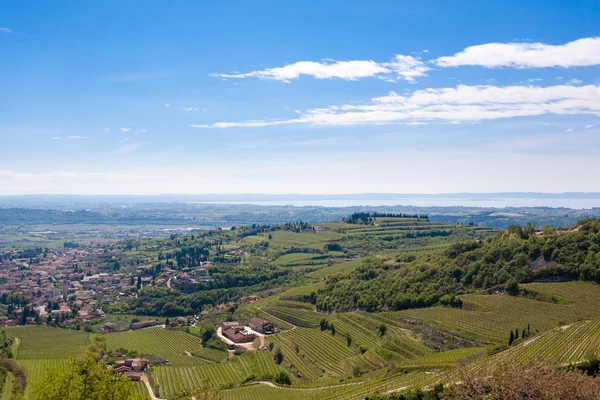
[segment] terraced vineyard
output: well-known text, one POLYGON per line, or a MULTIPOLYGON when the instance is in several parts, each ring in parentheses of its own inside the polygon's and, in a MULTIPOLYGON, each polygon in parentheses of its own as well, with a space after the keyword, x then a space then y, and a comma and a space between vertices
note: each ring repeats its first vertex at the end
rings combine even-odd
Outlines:
POLYGON ((139 330, 114 333, 106 335, 108 348, 109 352, 121 348, 136 351, 141 354, 158 356, 168 360, 175 365, 197 365, 207 363, 201 358, 190 355, 202 351, 199 337, 181 331, 165 329, 158 327, 139 330))
POLYGON ((290 307, 286 307, 277 303, 262 308, 262 310, 272 315, 293 325, 304 327, 318 327, 322 316, 318 313, 311 310, 300 308, 290 307))
POLYGON ((593 318, 598 315, 600 307, 600 285, 578 282, 523 285, 532 290, 544 291, 569 299, 570 304, 562 304, 526 298, 503 295, 466 295, 461 297, 466 305, 463 309, 440 307, 434 307, 423 309, 416 309, 389 313, 385 315, 398 320, 420 320, 430 322, 486 340, 504 343, 508 338, 510 330, 527 328, 528 323, 533 330, 545 331, 554 327, 586 318, 593 318))
POLYGON ((600 348, 600 319, 590 320, 560 327, 530 339, 515 347, 475 363, 474 368, 484 368, 491 371, 498 366, 516 363, 538 362, 542 361, 559 365, 574 363, 584 360, 589 354, 598 355, 600 348))
POLYGON ((242 355, 223 362, 193 367, 161 366, 153 368, 153 372, 161 397, 170 396, 184 389, 190 389, 204 384, 216 388, 225 388, 239 385, 251 377, 258 379, 272 379, 281 369, 272 360, 269 351, 261 351, 257 352, 247 352, 242 355))

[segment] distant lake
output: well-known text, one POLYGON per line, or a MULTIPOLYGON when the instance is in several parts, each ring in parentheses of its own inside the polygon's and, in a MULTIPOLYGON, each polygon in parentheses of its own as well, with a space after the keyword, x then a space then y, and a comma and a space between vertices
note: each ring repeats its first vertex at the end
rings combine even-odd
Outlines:
POLYGON ((357 200, 353 199, 301 200, 278 200, 256 201, 221 201, 189 202, 195 204, 244 204, 268 206, 312 206, 335 207, 368 206, 394 206, 443 207, 461 206, 466 207, 492 207, 496 208, 515 207, 544 207, 582 209, 588 209, 600 206, 600 198, 534 198, 520 197, 498 198, 454 198, 435 197, 421 198, 413 197, 407 198, 397 197, 399 198, 381 200, 371 199, 357 200))

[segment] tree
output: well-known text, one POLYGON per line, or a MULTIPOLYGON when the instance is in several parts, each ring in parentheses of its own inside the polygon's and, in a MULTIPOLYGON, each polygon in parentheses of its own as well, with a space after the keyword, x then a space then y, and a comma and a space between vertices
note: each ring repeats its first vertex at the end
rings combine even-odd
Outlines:
POLYGON ((289 375, 285 372, 284 371, 280 371, 278 375, 274 379, 276 383, 280 384, 289 385, 291 384, 291 379, 289 375))
POLYGON ((331 332, 333 337, 334 336, 335 336, 336 331, 335 327, 333 323, 331 323, 330 326, 331 332))
POLYGON ((511 278, 508 282, 506 286, 506 290, 509 294, 514 296, 519 294, 520 289, 517 281, 513 278, 511 278))
POLYGON ((320 320, 320 327, 321 331, 323 331, 329 328, 329 321, 326 319, 324 318, 320 320))
POLYGON ((513 331, 511 329, 508 343, 509 347, 513 343, 515 339, 513 331))
POLYGON ((282 363, 284 357, 282 352, 278 345, 274 349, 273 359, 276 364, 281 364, 281 361, 282 363))
POLYGON ((352 343, 352 339, 350 333, 347 333, 346 336, 347 342, 347 346, 350 347, 352 343))
POLYGON ((201 341, 202 345, 204 346, 213 336, 216 330, 214 326, 212 325, 207 325, 202 328, 202 329, 200 333, 201 341))
POLYGON ((378 330, 379 336, 382 337, 386 334, 387 330, 387 326, 385 324, 381 324, 380 326, 379 324, 378 330))
POLYGON ((40 383, 33 388, 33 400, 62 400, 66 399, 75 400, 119 400, 142 399, 138 396, 134 397, 132 393, 133 386, 129 384, 129 379, 119 377, 114 374, 101 362, 98 354, 89 351, 81 358, 70 362, 66 369, 49 369, 40 383))

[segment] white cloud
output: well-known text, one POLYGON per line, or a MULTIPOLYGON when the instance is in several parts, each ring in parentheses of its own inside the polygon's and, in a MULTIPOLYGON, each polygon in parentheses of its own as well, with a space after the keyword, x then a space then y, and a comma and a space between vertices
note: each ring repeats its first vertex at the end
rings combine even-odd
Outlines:
POLYGON ((132 128, 120 128, 121 132, 129 132, 131 129, 132 128))
POLYGON ((370 77, 381 77, 388 78, 393 74, 398 79, 403 79, 413 83, 415 77, 424 76, 429 69, 420 59, 411 56, 401 55, 396 55, 391 62, 379 63, 369 60, 337 61, 328 60, 323 62, 305 61, 300 61, 280 67, 252 71, 247 73, 224 74, 220 73, 210 75, 215 77, 236 79, 249 78, 255 78, 287 82, 299 78, 303 75, 311 76, 318 79, 340 79, 352 81, 370 77))
POLYGON ((590 129, 594 127, 594 125, 588 124, 589 125, 585 125, 585 127, 586 129, 590 129))
POLYGON ((477 121, 548 114, 571 115, 593 115, 600 116, 600 86, 591 85, 583 86, 575 86, 561 85, 545 87, 533 86, 506 86, 502 87, 486 85, 474 86, 460 85, 452 88, 433 88, 413 91, 403 96, 391 91, 387 96, 373 98, 369 103, 361 105, 350 104, 311 109, 300 113, 297 118, 285 120, 277 119, 236 122, 220 122, 212 124, 192 125, 192 127, 203 128, 262 127, 301 123, 315 125, 347 125, 407 123, 436 121, 450 123, 473 122, 477 121))
POLYGON ((564 130, 566 131, 564 132, 573 132, 573 128, 568 128, 564 130))
POLYGON ((178 109, 188 112, 195 112, 200 110, 199 108, 191 107, 181 107, 178 109))
POLYGON ((10 29, 5 27, 0 27, 0 32, 10 33, 14 32, 10 29))
POLYGON ((569 84, 570 84, 574 85, 583 83, 583 81, 578 79, 572 79, 566 82, 569 84))
POLYGON ((600 64, 600 37, 579 39, 562 45, 550 45, 542 43, 490 43, 468 47, 462 51, 451 56, 441 57, 433 61, 439 67, 480 66, 491 68, 500 67, 533 68, 591 66, 600 64))
POLYGON ((172 105, 169 104, 165 104, 165 107, 169 107, 172 105))
POLYGON ((51 138, 54 140, 62 140, 60 139, 69 140, 75 140, 90 139, 87 137, 76 135, 71 135, 69 136, 62 137, 58 136, 55 136, 51 138))

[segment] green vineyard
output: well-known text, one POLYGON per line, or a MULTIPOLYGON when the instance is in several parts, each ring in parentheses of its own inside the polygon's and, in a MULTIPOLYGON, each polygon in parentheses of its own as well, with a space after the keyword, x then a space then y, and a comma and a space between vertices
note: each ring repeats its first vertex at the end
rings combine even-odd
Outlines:
POLYGON ((196 365, 206 363, 205 359, 211 356, 200 358, 193 355, 200 352, 202 349, 199 337, 181 331, 164 329, 159 327, 138 330, 114 333, 106 335, 108 348, 109 352, 121 348, 138 352, 143 355, 154 355, 165 359, 174 365, 196 365))

